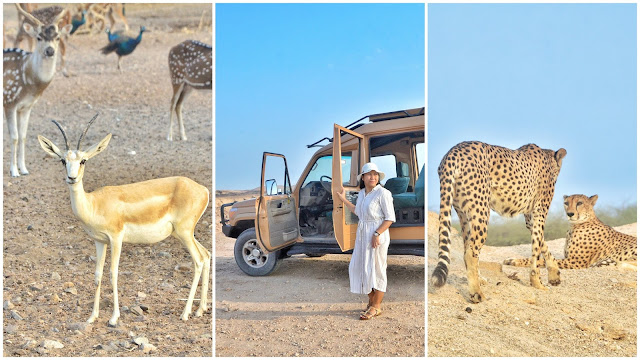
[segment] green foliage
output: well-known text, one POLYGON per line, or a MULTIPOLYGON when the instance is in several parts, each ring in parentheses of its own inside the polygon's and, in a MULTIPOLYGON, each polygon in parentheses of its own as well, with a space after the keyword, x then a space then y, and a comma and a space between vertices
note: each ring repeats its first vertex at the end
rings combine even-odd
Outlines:
MULTIPOLYGON (((492 246, 507 246, 530 243, 530 234, 525 225, 524 216, 520 215, 514 218, 504 218, 493 213, 490 222, 488 229, 488 236, 486 244, 492 246)), ((596 204, 596 214, 601 221, 610 226, 618 226, 633 223, 637 221, 637 203, 625 204, 617 207, 611 206, 605 206, 601 209, 596 204)), ((563 209, 550 212, 545 225, 545 240, 552 240, 565 237, 570 226, 563 209)), ((451 224, 460 232, 461 230, 459 221, 451 224)))
POLYGON ((595 207, 596 213, 599 219, 606 224, 610 226, 618 226, 633 223, 637 221, 637 203, 631 204, 624 204, 618 207, 608 206, 604 206, 603 208, 599 208, 597 203, 595 207))

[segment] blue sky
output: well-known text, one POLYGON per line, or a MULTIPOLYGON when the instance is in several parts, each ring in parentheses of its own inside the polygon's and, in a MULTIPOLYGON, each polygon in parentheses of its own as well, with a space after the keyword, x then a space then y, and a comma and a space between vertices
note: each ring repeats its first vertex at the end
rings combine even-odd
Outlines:
POLYGON ((439 208, 439 185, 437 168, 442 157, 453 145, 466 140, 477 140, 514 149, 529 143, 556 150, 564 146, 567 152, 557 184, 552 209, 561 209, 563 194, 599 194, 598 204, 616 205, 636 202, 637 147, 636 102, 636 4, 430 4, 428 10, 428 205, 431 210, 439 208))
POLYGON ((216 4, 216 62, 215 185, 217 189, 252 189, 259 186, 262 151, 282 153, 287 157, 291 180, 295 183, 315 150, 305 146, 326 136, 332 138, 333 124, 346 125, 366 115, 425 106, 425 13, 423 4, 216 4))

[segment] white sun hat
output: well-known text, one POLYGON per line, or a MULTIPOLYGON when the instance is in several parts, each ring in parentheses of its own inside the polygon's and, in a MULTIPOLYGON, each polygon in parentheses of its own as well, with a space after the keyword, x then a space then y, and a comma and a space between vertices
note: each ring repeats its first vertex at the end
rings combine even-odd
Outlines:
POLYGON ((364 164, 364 165, 360 174, 357 175, 357 181, 360 182, 362 175, 368 173, 372 171, 376 171, 379 175, 379 181, 382 181, 386 175, 382 172, 381 172, 376 164, 372 162, 364 164))

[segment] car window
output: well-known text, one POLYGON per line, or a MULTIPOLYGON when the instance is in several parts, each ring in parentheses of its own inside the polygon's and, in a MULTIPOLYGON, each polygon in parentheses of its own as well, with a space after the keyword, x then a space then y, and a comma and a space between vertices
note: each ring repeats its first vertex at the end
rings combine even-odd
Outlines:
POLYGON ((396 157, 393 155, 382 155, 380 156, 372 156, 370 161, 377 165, 381 172, 385 173, 385 178, 380 181, 383 186, 388 178, 392 178, 397 176, 396 165, 396 157))
POLYGON ((369 142, 370 148, 370 161, 376 164, 385 175, 385 179, 381 181, 382 185, 386 184, 386 180, 396 177, 411 177, 414 171, 410 170, 417 166, 419 172, 424 163, 424 131, 413 131, 372 137, 369 142))
MULTIPOLYGON (((322 180, 326 181, 330 181, 332 173, 332 157, 333 156, 329 155, 318 158, 307 175, 303 183, 303 187, 310 182, 315 181, 320 181, 322 176, 322 180)), ((351 160, 351 156, 349 152, 349 154, 343 154, 341 158, 342 167, 342 175, 344 184, 348 184, 350 179, 351 160)))
POLYGON ((287 170, 285 161, 283 157, 267 156, 266 160, 264 177, 265 181, 264 188, 265 186, 265 194, 272 196, 276 195, 288 194, 292 193, 290 181, 287 175, 287 170))
POLYGON ((416 144, 415 145, 415 149, 417 161, 417 169, 420 171, 425 162, 425 144, 423 143, 418 143, 416 144))

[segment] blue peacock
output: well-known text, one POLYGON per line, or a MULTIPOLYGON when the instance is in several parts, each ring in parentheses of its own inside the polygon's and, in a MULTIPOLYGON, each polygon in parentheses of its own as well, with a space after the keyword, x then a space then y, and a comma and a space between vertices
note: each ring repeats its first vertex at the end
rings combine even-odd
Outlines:
POLYGON ((107 33, 109 42, 113 42, 116 39, 124 34, 124 31, 122 30, 118 30, 112 33, 109 27, 107 27, 105 31, 107 33))
POLYGON ((72 30, 70 31, 70 35, 74 34, 78 28, 86 23, 86 20, 85 15, 87 12, 86 10, 82 10, 81 12, 81 16, 79 19, 77 14, 72 18, 71 22, 72 26, 72 30))
POLYGON ((132 53, 141 41, 143 32, 147 31, 145 27, 141 26, 139 34, 136 38, 131 37, 127 35, 117 32, 113 33, 107 32, 109 39, 109 44, 99 50, 105 55, 115 51, 118 56, 118 63, 117 67, 120 72, 122 72, 121 61, 121 57, 132 53))

